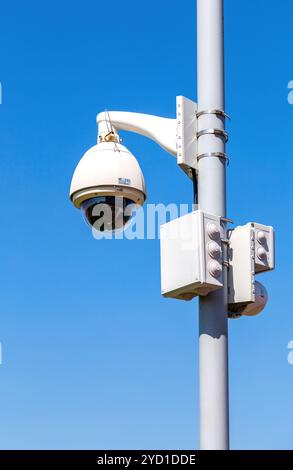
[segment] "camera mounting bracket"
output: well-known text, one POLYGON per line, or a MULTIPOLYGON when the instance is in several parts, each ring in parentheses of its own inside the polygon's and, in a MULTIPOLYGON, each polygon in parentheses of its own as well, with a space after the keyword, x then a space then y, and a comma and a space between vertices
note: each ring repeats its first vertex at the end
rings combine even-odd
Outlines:
POLYGON ((106 140, 108 135, 118 137, 118 131, 121 130, 129 131, 140 134, 154 141, 163 148, 170 154, 177 157, 177 163, 185 172, 189 177, 193 177, 193 170, 197 170, 197 115, 196 117, 197 106, 194 102, 182 96, 177 96, 176 101, 176 119, 162 117, 139 113, 114 111, 105 111, 97 115, 98 133, 98 142, 106 140))

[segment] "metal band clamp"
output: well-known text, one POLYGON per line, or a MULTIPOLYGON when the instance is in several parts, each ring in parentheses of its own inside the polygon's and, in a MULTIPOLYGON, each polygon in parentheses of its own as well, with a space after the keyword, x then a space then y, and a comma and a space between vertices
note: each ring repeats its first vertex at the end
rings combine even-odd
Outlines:
POLYGON ((228 141, 228 133, 221 129, 211 128, 210 129, 206 129, 202 130, 197 133, 197 138, 198 138, 204 135, 208 135, 213 134, 217 136, 224 137, 226 142, 228 141))

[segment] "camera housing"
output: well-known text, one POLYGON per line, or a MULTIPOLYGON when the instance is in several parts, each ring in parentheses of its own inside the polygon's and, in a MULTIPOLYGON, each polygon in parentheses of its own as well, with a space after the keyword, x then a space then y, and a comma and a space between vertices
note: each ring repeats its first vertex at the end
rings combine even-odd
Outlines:
POLYGON ((143 205, 146 199, 146 190, 145 183, 142 171, 136 159, 128 149, 119 142, 114 141, 108 142, 102 141, 88 150, 78 164, 73 175, 70 190, 70 198, 76 208, 81 209, 86 220, 89 224, 98 230, 102 231, 106 230, 110 231, 123 228, 130 220, 133 212, 133 208, 137 208, 143 205), (104 225, 98 220, 103 217, 104 225))

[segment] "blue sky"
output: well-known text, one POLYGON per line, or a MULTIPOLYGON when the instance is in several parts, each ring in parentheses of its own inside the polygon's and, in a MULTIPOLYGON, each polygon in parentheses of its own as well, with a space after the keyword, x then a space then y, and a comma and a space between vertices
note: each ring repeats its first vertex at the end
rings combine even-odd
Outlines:
MULTIPOLYGON (((173 117, 175 112, 175 96, 181 94, 196 100, 196 34, 195 1, 186 0, 170 3, 165 0, 140 3, 131 0, 106 2, 84 1, 13 1, 2 3, 0 37, 0 78, 3 89, 3 103, 0 107, 1 176, 0 195, 2 203, 1 218, 0 272, 1 288, 0 340, 3 348, 3 363, 0 367, 0 449, 84 449, 97 448, 191 449, 198 447, 197 300, 187 303, 162 298, 160 293, 159 240, 97 241, 67 198, 73 169, 82 155, 96 141, 95 115, 106 108, 143 112, 173 117)), ((262 276, 271 298, 265 312, 257 317, 230 321, 230 380, 231 446, 235 449, 293 449, 292 423, 293 413, 293 367, 287 363, 287 343, 293 339, 292 307, 291 302, 293 253, 291 249, 292 222, 292 138, 293 106, 288 104, 288 82, 293 79, 292 54, 292 28, 293 4, 290 0, 237 2, 225 0, 226 50, 226 107, 233 120, 229 125, 228 214, 238 224, 254 221, 275 226, 277 271, 262 276)), ((153 143, 140 136, 123 134, 124 142, 138 158, 146 179, 149 203, 190 203, 192 196, 191 185, 172 157, 153 143)))

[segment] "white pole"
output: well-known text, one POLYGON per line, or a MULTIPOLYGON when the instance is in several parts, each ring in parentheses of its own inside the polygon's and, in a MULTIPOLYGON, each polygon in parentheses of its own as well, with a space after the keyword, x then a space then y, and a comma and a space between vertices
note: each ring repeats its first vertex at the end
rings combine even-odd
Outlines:
MULTIPOLYGON (((226 269, 223 265, 224 273, 224 288, 210 294, 206 297, 201 297, 199 301, 199 369, 200 391, 200 448, 204 450, 224 450, 229 448, 229 418, 228 395, 228 330, 227 307, 227 276, 226 269)), ((197 38, 198 56, 197 60, 198 76, 198 111, 224 110, 224 62, 223 39, 223 0, 197 0, 197 38)), ((203 156, 199 161, 198 199, 200 209, 222 217, 226 217, 226 162, 224 158, 218 158, 215 154, 225 154, 225 137, 207 133, 198 138, 198 154, 203 156)), ((208 129, 214 129, 225 130, 225 118, 217 114, 200 114, 198 121, 198 132, 208 129)), ((226 227, 223 223, 223 237, 226 238, 226 227)))

